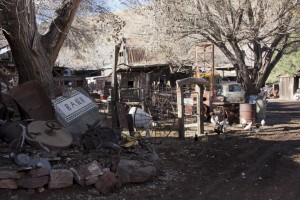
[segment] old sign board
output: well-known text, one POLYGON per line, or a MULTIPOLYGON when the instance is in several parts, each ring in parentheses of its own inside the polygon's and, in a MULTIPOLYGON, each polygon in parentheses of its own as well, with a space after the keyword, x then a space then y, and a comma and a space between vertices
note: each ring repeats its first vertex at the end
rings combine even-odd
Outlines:
POLYGON ((57 117, 62 124, 72 133, 82 133, 87 130, 87 124, 92 124, 96 121, 100 119, 100 116, 98 111, 98 107, 94 101, 84 90, 80 88, 75 88, 77 89, 72 89, 70 97, 66 98, 67 97, 60 96, 53 100, 53 105, 55 109, 57 117))

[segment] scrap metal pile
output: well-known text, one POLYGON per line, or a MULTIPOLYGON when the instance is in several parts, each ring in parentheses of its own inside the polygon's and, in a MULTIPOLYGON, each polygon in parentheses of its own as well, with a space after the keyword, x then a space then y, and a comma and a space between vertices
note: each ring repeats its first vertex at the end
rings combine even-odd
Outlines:
POLYGON ((40 192, 49 189, 68 187, 74 184, 96 186, 89 192, 94 195, 105 194, 121 188, 123 184, 140 182, 144 182, 156 176, 156 165, 159 160, 158 156, 148 140, 143 138, 139 135, 131 136, 103 125, 96 105, 88 94, 79 89, 73 89, 68 97, 60 96, 51 101, 37 82, 32 81, 11 90, 12 97, 20 109, 21 118, 14 117, 14 111, 3 104, 0 111, 0 189, 33 188, 40 192))

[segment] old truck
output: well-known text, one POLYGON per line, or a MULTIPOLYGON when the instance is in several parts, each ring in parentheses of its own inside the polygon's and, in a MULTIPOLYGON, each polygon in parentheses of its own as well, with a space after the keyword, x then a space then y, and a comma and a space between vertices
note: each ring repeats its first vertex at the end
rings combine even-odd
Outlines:
MULTIPOLYGON (((239 103, 244 103, 244 98, 245 92, 242 86, 238 83, 234 81, 228 82, 220 82, 217 84, 215 84, 215 89, 213 93, 209 90, 205 90, 203 95, 204 113, 205 119, 209 119, 212 112, 221 116, 219 117, 222 118, 227 117, 225 113, 238 113, 239 107, 239 103)), ((185 99, 185 115, 193 115, 196 109, 197 101, 198 94, 195 92, 191 92, 186 94, 185 99)), ((236 117, 238 121, 238 115, 236 117)), ((209 86, 205 88, 210 88, 209 86)))
POLYGON ((230 102, 228 103, 235 104, 244 103, 244 98, 245 92, 243 88, 239 83, 235 82, 223 82, 219 87, 217 90, 217 96, 223 96, 225 102, 230 102))

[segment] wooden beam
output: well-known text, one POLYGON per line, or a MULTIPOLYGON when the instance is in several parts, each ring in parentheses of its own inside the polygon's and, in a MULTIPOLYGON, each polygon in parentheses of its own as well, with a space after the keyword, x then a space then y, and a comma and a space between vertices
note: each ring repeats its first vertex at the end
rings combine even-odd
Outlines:
POLYGON ((203 93, 204 89, 203 85, 196 85, 196 91, 198 95, 197 108, 197 131, 198 135, 203 134, 204 134, 204 116, 203 93))
POLYGON ((114 62, 112 75, 111 90, 111 103, 112 121, 112 128, 116 128, 119 126, 117 110, 116 104, 119 100, 118 91, 117 72, 116 73, 118 62, 118 58, 120 49, 120 45, 116 45, 115 48, 115 57, 114 62))
POLYGON ((181 87, 177 84, 177 100, 178 116, 178 125, 179 139, 183 140, 185 137, 184 119, 184 108, 183 95, 183 91, 182 87, 181 87))
POLYGON ((178 86, 178 87, 182 87, 184 85, 188 85, 193 84, 202 85, 208 82, 206 81, 208 80, 201 78, 183 78, 185 79, 177 80, 176 82, 178 86))
POLYGON ((204 88, 203 84, 208 82, 204 79, 200 78, 184 78, 186 79, 177 80, 176 82, 177 88, 176 90, 177 94, 177 98, 178 118, 178 127, 179 139, 184 140, 185 136, 184 117, 184 105, 183 90, 182 86, 186 85, 195 84, 196 84, 196 91, 198 95, 197 104, 197 131, 198 135, 203 134, 204 132, 204 117, 203 96, 204 88))

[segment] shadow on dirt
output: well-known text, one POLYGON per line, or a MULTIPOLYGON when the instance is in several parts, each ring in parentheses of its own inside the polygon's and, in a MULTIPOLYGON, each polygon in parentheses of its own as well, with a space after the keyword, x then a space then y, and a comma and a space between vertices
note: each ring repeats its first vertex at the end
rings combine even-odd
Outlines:
POLYGON ((285 124, 289 125, 294 123, 290 121, 299 120, 300 120, 300 102, 298 101, 288 101, 290 102, 283 101, 279 101, 277 102, 268 102, 267 105, 267 115, 266 120, 269 125, 275 125, 279 123, 281 124, 285 124))
POLYGON ((225 135, 212 134, 200 136, 196 142, 193 137, 187 138, 183 141, 170 137, 152 139, 162 142, 154 145, 160 158, 160 162, 157 168, 158 172, 156 177, 152 180, 142 184, 129 184, 114 193, 104 196, 94 196, 88 193, 89 187, 81 187, 77 185, 63 189, 47 190, 41 193, 28 191, 24 194, 23 190, 5 192, 1 191, 0 199, 34 199, 38 200, 67 199, 103 199, 107 200, 126 199, 165 199, 180 200, 184 199, 195 200, 203 199, 207 200, 237 200, 246 199, 250 200, 263 199, 300 199, 300 134, 299 130, 300 114, 299 103, 268 102, 267 124, 260 133, 256 134, 245 131, 238 127, 233 128, 229 127, 229 132, 225 135))
MULTIPOLYGON (((260 139, 260 136, 244 135, 238 133, 227 135, 225 139, 221 139, 218 135, 205 136, 200 138, 200 141, 195 142, 191 139, 184 142, 174 141, 157 147, 164 161, 162 169, 173 171, 177 171, 179 175, 178 180, 169 182, 167 191, 161 191, 162 195, 167 199, 181 199, 179 196, 190 199, 285 199, 289 198, 294 199, 300 195, 297 188, 299 183, 300 161, 299 153, 300 139, 294 140, 287 139, 293 135, 283 135, 271 136, 270 140, 260 139), (174 188, 180 188, 175 191, 174 188)), ((162 172, 161 176, 168 175, 162 172)), ((158 189, 156 193, 162 189, 158 189)))

